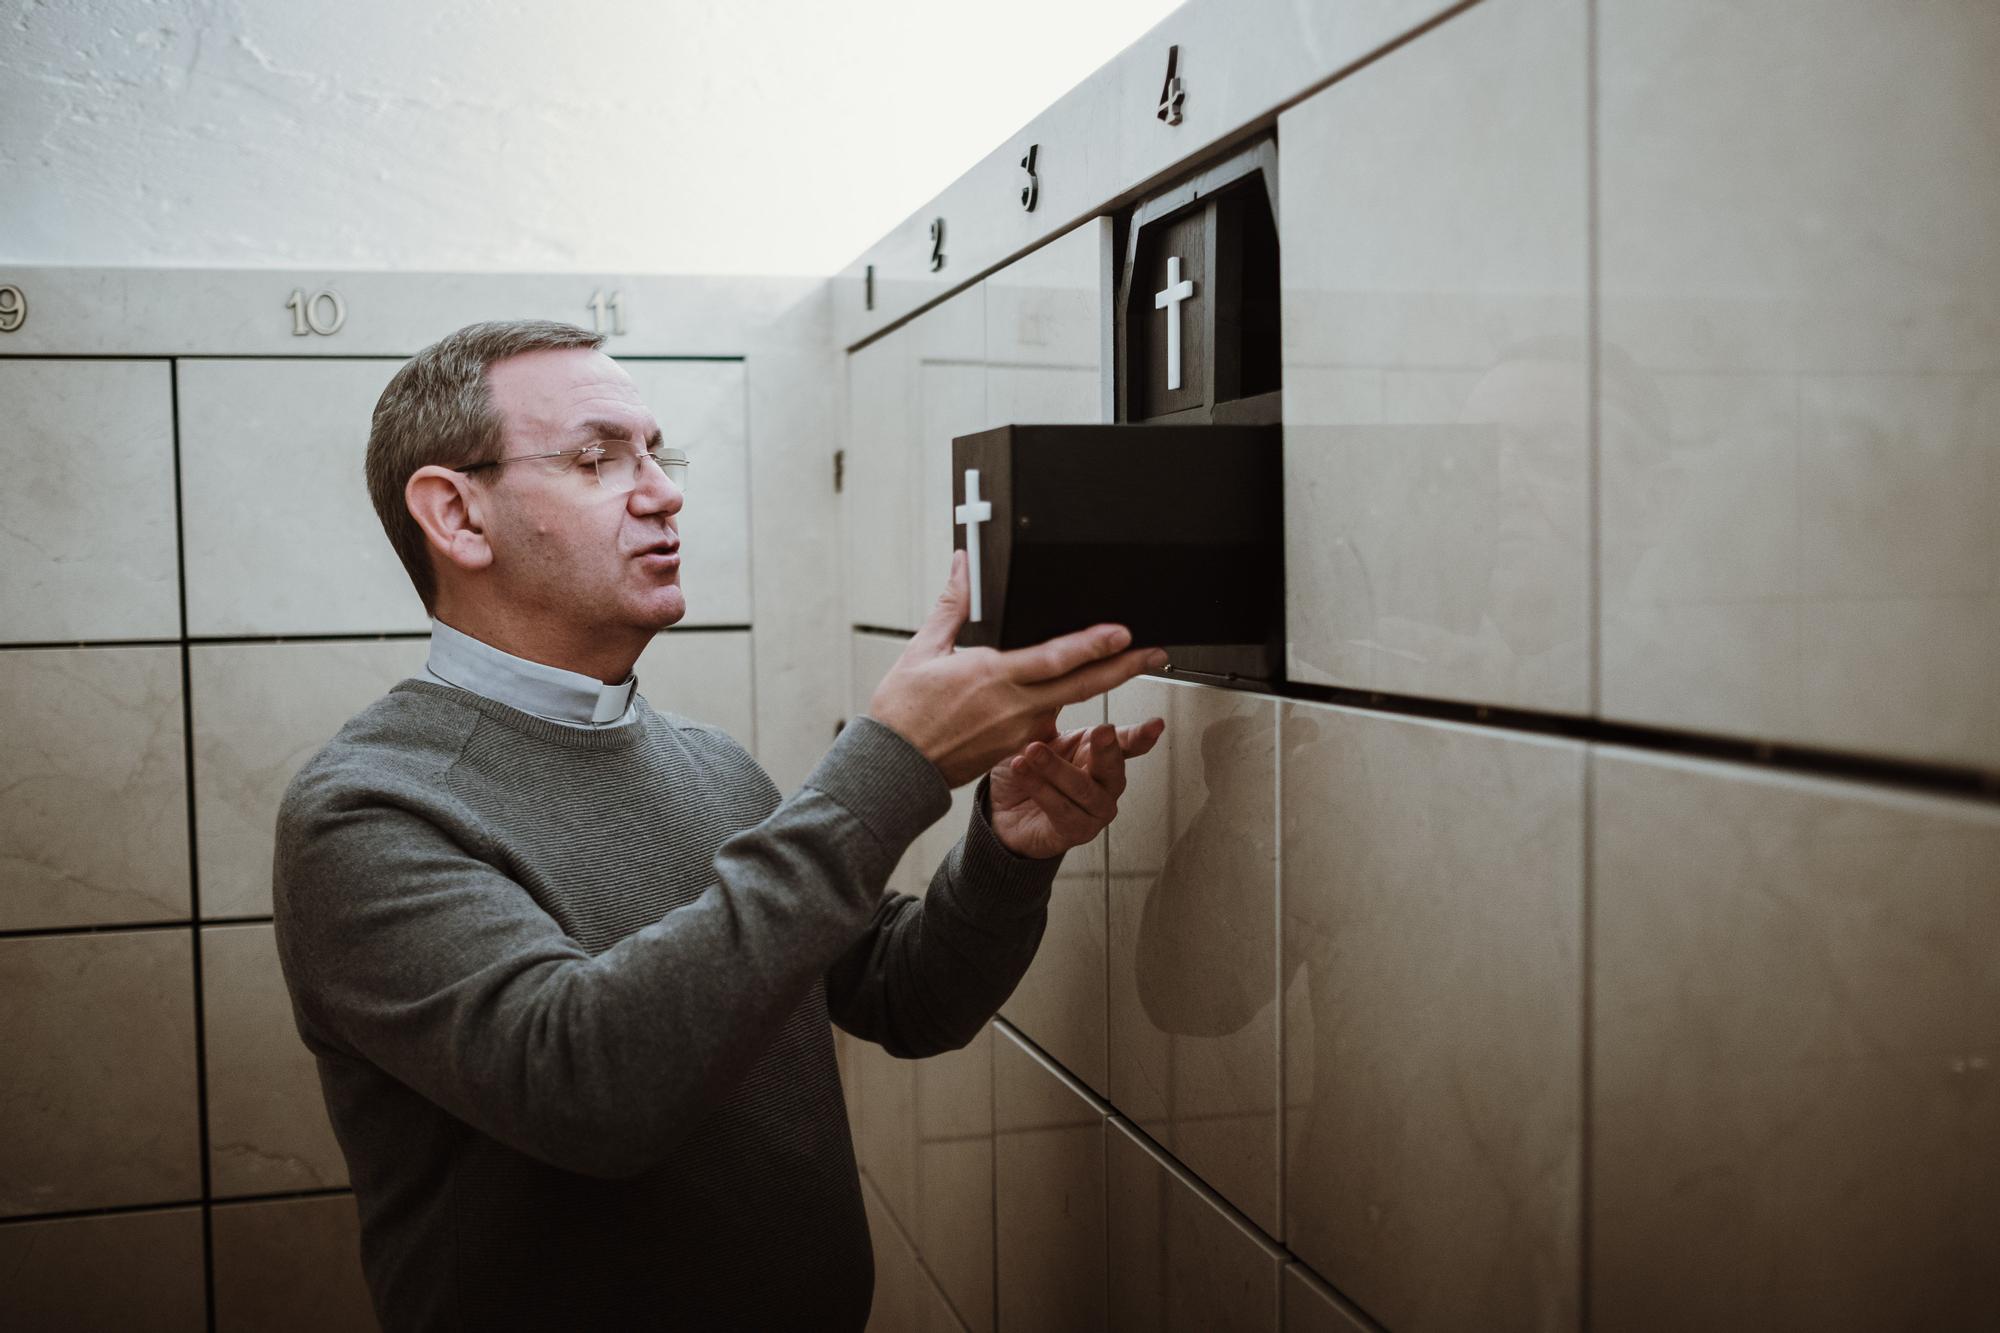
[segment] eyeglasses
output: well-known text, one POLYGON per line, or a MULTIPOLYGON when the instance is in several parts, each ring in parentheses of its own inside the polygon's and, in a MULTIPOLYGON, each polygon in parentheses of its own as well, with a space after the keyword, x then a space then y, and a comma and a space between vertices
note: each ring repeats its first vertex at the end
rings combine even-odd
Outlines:
POLYGON ((600 488, 613 493, 631 492, 637 486, 641 469, 648 460, 655 464, 678 489, 685 491, 689 460, 684 450, 664 447, 646 451, 612 450, 599 444, 580 448, 532 455, 519 455, 457 467, 455 471, 468 474, 485 468, 496 468, 511 462, 544 459, 569 459, 563 470, 585 465, 592 470, 600 488))

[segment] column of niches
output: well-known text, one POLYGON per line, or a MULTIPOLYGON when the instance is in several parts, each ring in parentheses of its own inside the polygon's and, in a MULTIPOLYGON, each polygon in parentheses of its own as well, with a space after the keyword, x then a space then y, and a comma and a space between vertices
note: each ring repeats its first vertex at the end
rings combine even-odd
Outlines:
POLYGON ((0 363, 0 464, 7 472, 0 499, 0 770, 0 1047, 10 1054, 0 1088, 0 1267, 14 1276, 0 1288, 0 1325, 57 1327, 76 1317, 170 1329, 202 1329, 206 1312, 196 1017, 176 542, 171 370, 166 361, 12 359, 0 363))

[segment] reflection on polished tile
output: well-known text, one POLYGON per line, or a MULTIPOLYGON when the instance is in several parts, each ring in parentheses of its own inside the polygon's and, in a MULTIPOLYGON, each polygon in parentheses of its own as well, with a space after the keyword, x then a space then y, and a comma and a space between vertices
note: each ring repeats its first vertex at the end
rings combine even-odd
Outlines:
POLYGON ((1226 1329, 1277 1333, 1279 1318, 1279 1280, 1286 1254, 1207 1198, 1116 1119, 1107 1127, 1108 1183, 1108 1299, 1111 1327, 1161 1333, 1220 1333, 1226 1329))
POLYGON ((642 694, 655 708, 723 729, 744 747, 755 752, 756 744, 751 631, 669 630, 655 636, 634 666, 642 694))
POLYGON ((202 962, 212 1189, 218 1197, 344 1186, 347 1182, 346 1164, 327 1117, 314 1059, 298 1036, 270 925, 211 927, 202 932, 202 962))
POLYGON ((189 911, 186 786, 179 651, 171 646, 0 651, 0 772, 6 775, 0 803, 0 929, 15 930, 183 919, 189 911))
POLYGON ((1294 1263, 1287 1266, 1283 1281, 1283 1333, 1375 1333, 1375 1327, 1316 1279, 1302 1266, 1294 1263))
POLYGON ((0 640, 13 643, 170 637, 179 633, 171 373, 163 362, 25 360, 0 362, 0 401, 7 405, 7 429, 0 433, 0 462, 8 478, 0 490, 0 640), (50 448, 52 440, 74 440, 74 447, 50 448))
POLYGON ((1992 806, 1608 749, 1593 758, 1592 1322, 1599 1327, 1968 1328, 2000 1325, 1990 1260, 2000 1216, 2000 976, 1991 963, 2000 921, 2000 816, 1992 806))
POLYGON ((620 362, 661 427, 664 445, 686 450, 691 461, 685 503, 675 521, 684 543, 681 583, 687 598, 687 624, 745 624, 752 621, 749 560, 750 526, 746 369, 743 361, 664 361, 626 360, 620 362))
POLYGON ((1575 1327, 1577 1320, 1582 1021, 1580 1017, 1584 751, 1570 742, 1296 703, 1281 713, 1283 955, 1287 1068, 1285 1202, 1288 1248, 1383 1324, 1396 1329, 1575 1327))
POLYGON ((107 1215, 0 1226, 0 1328, 39 1331, 143 1329, 160 1333, 199 1333, 206 1328, 201 1213, 196 1207, 162 1211, 107 1215))
POLYGON ((1583 3, 1511 2, 1475 6, 1381 63, 1342 80, 1280 117, 1285 401, 1288 671, 1294 680, 1572 712, 1589 710, 1586 41, 1583 3))
MULTIPOLYGON (((1068 851, 1052 886, 1046 931, 1027 973, 1000 1010, 1002 1015, 1084 1085, 1101 1093, 1108 1085, 1106 993, 1107 941, 1103 834, 1088 844, 1068 851)), ((1095 725, 1106 720, 1102 698, 1064 708, 1057 719, 1059 728, 1067 730, 1095 725)))
POLYGON ((992 1333, 994 1306, 993 1265, 994 1244, 993 1220, 994 1176, 992 1056, 994 1030, 990 1024, 966 1048, 915 1062, 915 1162, 917 1178, 917 1209, 913 1238, 923 1263, 960 1322, 975 1333, 992 1333))
POLYGON ((189 651, 195 742, 196 831, 204 917, 262 915, 271 912, 271 869, 277 808, 291 776, 352 717, 403 679, 420 674, 428 654, 428 639, 274 644, 194 645, 189 651))
POLYGON ((1126 724, 1163 716, 1168 726, 1155 752, 1131 764, 1118 818, 1109 830, 1109 1101, 1269 1234, 1281 1235, 1278 1202, 1276 703, 1268 697, 1141 678, 1110 695, 1111 715, 1126 724))
POLYGON ((909 408, 915 372, 911 326, 907 326, 847 355, 847 426, 842 454, 841 500, 845 535, 844 584, 850 623, 914 631, 916 624, 903 622, 916 597, 914 577, 907 560, 914 545, 919 483, 918 463, 909 408))
POLYGON ((1097 1107, 1005 1030, 995 1030, 994 1057, 998 1327, 1003 1330, 1100 1330, 1106 1326, 1105 1118, 1097 1107))
POLYGON ((1602 710, 1618 718, 1992 768, 2000 754, 2000 523, 2000 329, 1990 296, 2000 275, 1999 95, 1985 75, 2000 58, 2000 11, 1974 0, 1938 4, 1919 24, 1860 0, 1785 0, 1748 9, 1719 0, 1604 8, 1599 24, 1601 349, 1602 710))
POLYGON ((950 439, 984 427, 984 381, 978 372, 984 349, 984 287, 975 285, 848 358, 848 424, 843 498, 848 557, 845 575, 851 623, 914 631, 942 588, 949 565, 950 439))
POLYGON ((213 1211, 216 1326, 218 1333, 255 1333, 282 1328, 291 1333, 371 1333, 378 1327, 361 1268, 357 1208, 351 1194, 327 1197, 244 1204, 219 1204, 213 1211))
POLYGON ((0 1217, 192 1199, 201 1195, 190 937, 184 929, 0 939, 0 1051, 6 1051, 7 1076, 0 1080, 0 1217))
POLYGON ((381 391, 400 364, 394 360, 186 360, 177 363, 188 631, 196 636, 417 631, 428 629, 428 618, 371 505, 362 473, 370 418, 381 391))

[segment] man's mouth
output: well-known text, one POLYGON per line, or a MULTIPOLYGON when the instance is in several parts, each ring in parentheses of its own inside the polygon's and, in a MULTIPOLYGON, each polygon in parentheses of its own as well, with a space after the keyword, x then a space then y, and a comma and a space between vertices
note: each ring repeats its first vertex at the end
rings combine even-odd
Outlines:
POLYGON ((663 572, 677 569, 680 563, 679 544, 677 539, 656 543, 639 551, 634 558, 650 571, 663 572))

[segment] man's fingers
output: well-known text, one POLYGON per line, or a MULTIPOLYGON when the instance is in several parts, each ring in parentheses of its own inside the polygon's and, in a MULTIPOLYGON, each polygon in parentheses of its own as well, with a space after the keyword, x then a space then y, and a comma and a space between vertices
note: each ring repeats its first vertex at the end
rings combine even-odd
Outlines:
POLYGON ((970 595, 966 553, 961 550, 954 552, 947 583, 904 655, 919 651, 923 656, 936 656, 950 651, 969 612, 970 595))
POLYGON ((1150 752, 1166 730, 1164 719, 1155 717, 1144 723, 1118 728, 1118 744, 1127 759, 1139 757, 1150 752))
POLYGON ((1116 813, 1116 795, 1073 764, 1059 758, 1046 746, 1032 745, 1026 750, 1027 772, 1052 786, 1094 819, 1108 823, 1116 813))
POLYGON ((1130 645, 1130 632, 1119 625, 1098 625, 1052 639, 1040 644, 1003 653, 1001 659, 1004 672, 1015 681, 1025 684, 1062 677, 1091 662, 1106 658, 1130 645))
POLYGON ((1118 741, 1117 729, 1109 724, 1100 724, 1089 732, 1087 772, 1098 783, 1121 791, 1123 786, 1123 773, 1126 756, 1118 741))
POLYGON ((1130 649, 1117 655, 1085 665, 1062 676, 1024 687, 1041 702, 1059 706, 1083 701, 1104 693, 1148 670, 1164 665, 1168 659, 1161 649, 1130 649))

